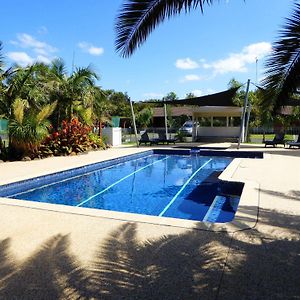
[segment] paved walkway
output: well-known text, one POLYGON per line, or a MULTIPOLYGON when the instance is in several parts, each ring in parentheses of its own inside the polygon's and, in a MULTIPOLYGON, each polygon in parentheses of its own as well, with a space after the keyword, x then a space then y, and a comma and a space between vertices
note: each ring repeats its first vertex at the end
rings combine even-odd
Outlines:
MULTIPOLYGON (((149 223, 137 222, 94 215, 71 209, 67 212, 44 209, 43 204, 27 207, 13 205, 0 199, 0 299, 252 299, 300 299, 300 176, 300 150, 277 148, 264 149, 262 147, 243 145, 242 150, 266 151, 265 159, 243 159, 231 179, 242 181, 247 180, 259 182, 259 210, 256 223, 253 228, 232 233, 215 232, 149 223)), ((43 174, 107 159, 147 149, 127 148, 117 148, 75 157, 53 158, 28 162, 0 163, 0 184, 43 174)), ((247 205, 239 208, 244 214, 244 222, 253 217, 253 209, 247 205)))

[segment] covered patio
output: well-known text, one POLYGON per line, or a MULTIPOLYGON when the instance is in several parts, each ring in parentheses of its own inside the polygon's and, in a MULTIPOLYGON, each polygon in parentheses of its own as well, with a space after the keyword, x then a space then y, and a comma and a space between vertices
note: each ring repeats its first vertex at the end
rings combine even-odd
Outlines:
POLYGON ((239 137, 240 133, 241 119, 243 109, 242 107, 224 106, 203 106, 199 107, 195 107, 193 110, 193 130, 192 141, 199 141, 219 139, 236 141, 239 137))
POLYGON ((246 103, 245 107, 240 107, 233 101, 237 91, 240 87, 236 87, 225 91, 204 96, 178 100, 162 101, 165 107, 164 112, 165 119, 166 135, 168 134, 167 117, 167 112, 166 105, 181 106, 187 108, 192 111, 192 121, 193 125, 192 138, 192 142, 201 141, 219 141, 217 142, 228 141, 235 142, 240 138, 243 142, 247 125, 245 115, 248 108, 246 103))

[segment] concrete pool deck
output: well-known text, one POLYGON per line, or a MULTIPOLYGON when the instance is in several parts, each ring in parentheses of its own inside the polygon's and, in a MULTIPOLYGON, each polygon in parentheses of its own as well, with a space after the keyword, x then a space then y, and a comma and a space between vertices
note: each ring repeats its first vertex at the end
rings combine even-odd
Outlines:
MULTIPOLYGON (((168 226, 153 222, 133 221, 94 214, 82 213, 73 209, 58 211, 41 204, 29 207, 16 205, 0 199, 0 299, 160 299, 300 299, 300 176, 300 149, 264 148, 260 145, 242 145, 241 150, 265 151, 265 159, 242 159, 236 169, 231 174, 231 180, 257 182, 259 191, 259 200, 258 211, 249 205, 238 207, 243 216, 234 232, 217 232, 202 230, 200 226, 194 229, 177 226, 168 226), (253 218, 257 221, 249 228, 242 231, 243 225, 253 218)), ((134 153, 151 149, 147 147, 138 148, 121 147, 72 157, 58 157, 28 162, 0 163, 0 184, 7 183, 134 153)), ((228 150, 233 150, 237 145, 232 145, 228 150)))

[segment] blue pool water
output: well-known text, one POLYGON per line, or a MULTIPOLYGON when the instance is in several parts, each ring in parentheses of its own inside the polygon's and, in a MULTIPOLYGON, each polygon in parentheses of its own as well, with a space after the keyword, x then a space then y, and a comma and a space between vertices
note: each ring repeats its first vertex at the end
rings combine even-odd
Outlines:
POLYGON ((226 187, 216 178, 232 160, 232 158, 220 157, 210 157, 194 155, 179 155, 151 154, 137 158, 129 158, 122 162, 109 166, 101 167, 93 171, 61 180, 36 186, 16 190, 12 189, 6 196, 10 198, 91 208, 176 218, 212 222, 228 222, 232 220, 237 209, 240 197, 234 193, 226 193, 226 187))

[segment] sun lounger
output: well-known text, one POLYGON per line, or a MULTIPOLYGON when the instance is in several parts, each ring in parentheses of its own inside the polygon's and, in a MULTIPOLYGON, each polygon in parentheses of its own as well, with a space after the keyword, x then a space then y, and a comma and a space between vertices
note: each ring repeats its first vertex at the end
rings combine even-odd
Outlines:
POLYGON ((174 145, 177 140, 176 138, 166 138, 166 134, 164 133, 159 133, 158 143, 166 144, 164 143, 168 144, 173 143, 174 145))
POLYGON ((149 143, 150 146, 154 144, 158 144, 159 139, 150 139, 146 130, 141 136, 141 139, 139 141, 139 145, 143 144, 147 145, 149 143))
POLYGON ((276 147, 279 144, 283 145, 284 146, 285 146, 284 133, 277 133, 274 138, 273 140, 268 140, 264 142, 265 146, 265 147, 270 146, 276 147))
POLYGON ((295 141, 290 141, 286 143, 289 147, 289 148, 294 147, 299 147, 300 149, 300 135, 299 133, 297 140, 295 141))

